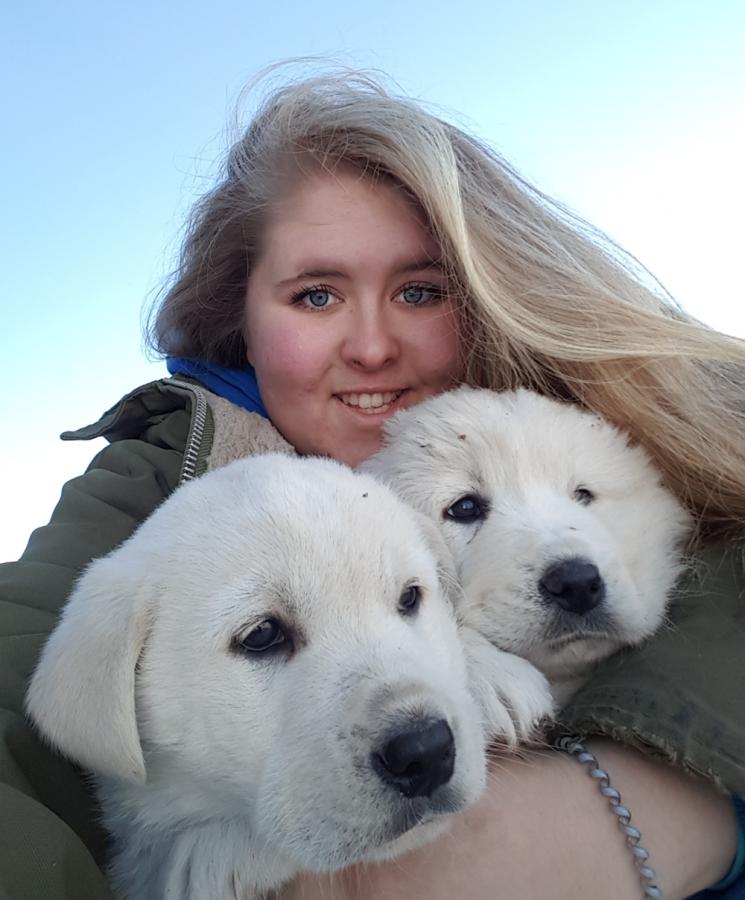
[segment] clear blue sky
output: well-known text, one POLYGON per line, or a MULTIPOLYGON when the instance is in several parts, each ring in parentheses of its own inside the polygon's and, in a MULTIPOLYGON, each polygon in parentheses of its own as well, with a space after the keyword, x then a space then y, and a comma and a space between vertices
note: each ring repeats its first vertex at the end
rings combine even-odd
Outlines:
POLYGON ((31 528, 46 521, 64 479, 80 472, 97 447, 59 443, 59 431, 89 423, 133 386, 162 374, 163 367, 145 362, 140 349, 140 310, 170 266, 184 209, 208 185, 234 98, 245 81, 266 65, 288 57, 321 54, 386 71, 407 91, 496 144, 522 171, 615 237, 645 263, 694 315, 728 332, 745 336, 745 299, 740 272, 745 244, 745 4, 740 0, 624 0, 623 4, 591 0, 500 2, 496 0, 375 0, 290 0, 284 3, 237 0, 136 0, 102 3, 96 0, 28 0, 4 4, 0 17, 2 211, 0 217, 2 340, 0 365, 6 390, 0 447, 0 560, 18 555, 31 528))

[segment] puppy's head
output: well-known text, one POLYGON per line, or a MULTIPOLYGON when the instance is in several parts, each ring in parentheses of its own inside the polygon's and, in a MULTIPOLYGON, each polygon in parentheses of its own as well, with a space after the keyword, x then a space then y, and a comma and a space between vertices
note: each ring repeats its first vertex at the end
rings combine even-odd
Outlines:
POLYGON ((394 487, 398 494, 437 523, 454 557, 467 603, 460 614, 499 647, 526 657, 555 681, 570 676, 624 644, 635 644, 652 633, 662 621, 668 596, 680 567, 680 545, 689 528, 689 517, 661 483, 658 474, 640 447, 630 447, 626 437, 597 416, 523 390, 500 394, 463 387, 399 414, 386 427, 386 447, 364 467, 394 487))
POLYGON ((240 461, 180 488, 120 549, 93 564, 82 577, 46 647, 28 693, 27 709, 43 733, 67 755, 99 774, 142 785, 126 789, 141 821, 171 822, 236 817, 249 823, 251 831, 304 867, 332 868, 381 854, 412 830, 476 800, 485 785, 485 756, 482 723, 466 688, 465 664, 443 578, 449 560, 413 513, 381 484, 330 461, 270 456, 240 461))

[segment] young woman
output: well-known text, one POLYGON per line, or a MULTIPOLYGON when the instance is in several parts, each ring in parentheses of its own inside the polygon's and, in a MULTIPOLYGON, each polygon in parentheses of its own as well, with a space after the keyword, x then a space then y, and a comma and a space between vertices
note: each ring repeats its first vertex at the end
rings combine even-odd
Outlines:
MULTIPOLYGON (((567 727, 593 737, 589 742, 632 812, 667 900, 689 896, 728 876, 737 850, 737 824, 730 796, 745 793, 742 566, 728 548, 745 526, 744 346, 686 318, 621 251, 537 192, 482 144, 360 74, 343 72, 295 84, 271 94, 229 155, 223 177, 194 209, 175 276, 152 321, 151 337, 175 377, 139 388, 71 439, 105 435, 110 442, 83 476, 67 484, 49 525, 34 532, 21 561, 2 567, 3 685, 0 886, 8 898, 112 897, 100 869, 106 848, 80 774, 40 745, 22 718, 22 697, 40 647, 82 566, 121 543, 179 483, 241 456, 270 451, 327 455, 354 466, 376 451, 384 419, 462 381, 499 390, 522 385, 595 410, 626 430, 653 455, 669 485, 697 516, 706 567, 687 586, 673 625, 647 646, 608 661, 562 716, 567 727)), ((287 896, 530 898, 638 898, 644 891, 614 814, 583 767, 567 755, 545 752, 525 759, 496 759, 487 795, 441 842, 392 864, 320 878, 304 875, 287 888, 287 896)))

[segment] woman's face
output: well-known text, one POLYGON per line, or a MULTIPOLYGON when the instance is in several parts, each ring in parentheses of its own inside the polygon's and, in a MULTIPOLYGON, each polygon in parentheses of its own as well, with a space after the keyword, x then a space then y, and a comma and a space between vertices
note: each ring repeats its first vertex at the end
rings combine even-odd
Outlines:
POLYGON ((259 257, 249 279, 246 302, 245 333, 248 360, 254 368, 265 407, 274 425, 300 453, 328 456, 354 466, 380 449, 382 423, 399 409, 410 407, 459 383, 461 365, 457 316, 445 293, 445 276, 438 262, 439 247, 425 227, 421 214, 401 191, 351 172, 307 175, 279 201, 264 232, 259 257))

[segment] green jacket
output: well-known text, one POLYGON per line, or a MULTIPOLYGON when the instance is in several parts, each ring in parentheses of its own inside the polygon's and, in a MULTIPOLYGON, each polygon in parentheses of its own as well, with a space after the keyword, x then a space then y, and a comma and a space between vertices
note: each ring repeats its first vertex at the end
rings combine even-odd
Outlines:
MULTIPOLYGON (((67 483, 49 524, 34 532, 19 562, 0 565, 0 900, 114 900, 102 871, 107 839, 97 823, 93 799, 84 778, 75 767, 47 749, 37 738, 23 716, 23 695, 40 651, 77 576, 89 562, 118 546, 180 483, 238 456, 275 449, 294 452, 268 423, 214 397, 191 382, 166 379, 139 388, 116 405, 94 425, 62 436, 68 439, 107 438, 111 443, 93 459, 85 474, 67 483)), ((701 773, 733 793, 745 796, 745 605, 742 560, 738 553, 710 552, 699 573, 690 578, 673 613, 673 623, 641 649, 620 653, 605 663, 564 714, 566 725, 581 732, 605 734, 668 758, 691 771, 701 773)))

